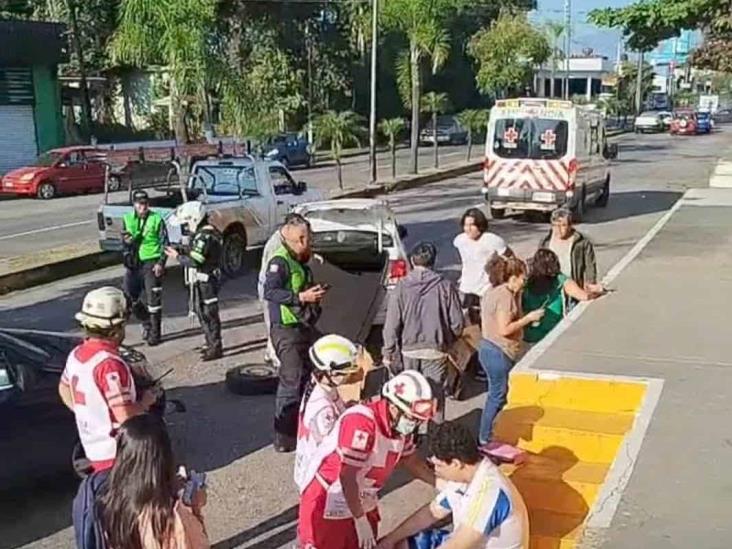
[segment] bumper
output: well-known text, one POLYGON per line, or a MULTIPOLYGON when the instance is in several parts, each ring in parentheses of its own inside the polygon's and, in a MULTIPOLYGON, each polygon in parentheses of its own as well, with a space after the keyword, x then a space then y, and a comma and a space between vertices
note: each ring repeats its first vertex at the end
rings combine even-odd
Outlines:
POLYGON ((101 250, 106 251, 123 252, 123 244, 121 240, 113 239, 99 239, 99 245, 101 250))
POLYGON ((571 206, 575 194, 571 191, 551 191, 505 188, 483 187, 481 191, 484 197, 485 201, 489 203, 491 208, 498 209, 528 210, 539 211, 552 211, 558 207, 569 203, 571 206))
POLYGON ((0 184, 0 193, 4 194, 23 195, 34 195, 35 193, 34 185, 31 183, 21 182, 14 180, 5 180, 4 178, 0 184))

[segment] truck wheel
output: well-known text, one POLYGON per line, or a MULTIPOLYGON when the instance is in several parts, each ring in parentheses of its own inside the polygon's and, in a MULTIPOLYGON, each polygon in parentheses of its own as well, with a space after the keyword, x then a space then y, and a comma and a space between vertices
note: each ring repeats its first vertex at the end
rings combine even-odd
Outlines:
POLYGON ((56 195, 56 188, 52 183, 48 182, 43 182, 38 185, 37 191, 37 198, 46 200, 51 199, 56 195))
POLYGON ((505 208, 492 208, 491 206, 490 210, 491 216, 494 219, 503 219, 505 216, 505 212, 506 212, 505 208))
POLYGON ((602 192, 595 202, 596 206, 604 208, 607 207, 609 201, 610 195, 610 178, 608 175, 603 186, 602 192))
POLYGON ((121 186, 121 182, 118 176, 110 176, 108 182, 108 190, 111 192, 115 192, 120 190, 121 186))
POLYGON ((579 192, 577 203, 571 208, 572 214, 572 218, 573 223, 578 223, 582 222, 584 216, 585 210, 585 190, 583 186, 579 192))
POLYGON ((279 380, 277 368, 268 364, 247 364, 230 369, 226 372, 225 379, 225 386, 232 393, 243 396, 269 394, 276 392, 279 380))
POLYGON ((224 235, 223 247, 221 265, 222 271, 229 277, 235 277, 243 272, 245 265, 246 243, 246 236, 242 229, 234 229, 224 235))

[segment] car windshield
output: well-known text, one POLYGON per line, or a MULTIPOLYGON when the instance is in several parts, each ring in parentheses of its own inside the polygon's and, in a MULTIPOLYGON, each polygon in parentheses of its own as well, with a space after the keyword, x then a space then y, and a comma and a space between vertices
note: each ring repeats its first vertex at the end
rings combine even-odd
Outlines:
POLYGON ((62 158, 63 154, 56 152, 47 152, 38 156, 34 165, 40 167, 49 167, 55 164, 58 160, 62 158))
POLYGON ((196 177, 191 188, 201 190, 205 190, 206 194, 216 196, 233 196, 246 195, 253 196, 259 194, 253 165, 212 165, 210 166, 197 166, 194 173, 196 177))
POLYGON ((568 135, 568 123, 562 120, 533 118, 506 118, 496 120, 493 142, 493 151, 502 158, 537 159, 553 160, 562 158, 567 153, 568 135))

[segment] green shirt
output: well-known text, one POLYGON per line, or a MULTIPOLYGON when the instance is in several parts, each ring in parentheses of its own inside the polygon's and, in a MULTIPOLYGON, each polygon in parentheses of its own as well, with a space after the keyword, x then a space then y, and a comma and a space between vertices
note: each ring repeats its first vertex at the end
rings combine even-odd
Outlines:
POLYGON ((555 280, 547 293, 541 294, 533 293, 528 286, 523 292, 522 301, 524 313, 543 308, 545 309, 545 315, 536 327, 531 323, 524 328, 524 341, 531 343, 536 343, 545 337, 562 319, 564 315, 564 295, 563 288, 565 283, 568 279, 565 275, 559 274, 555 280))
POLYGON ((167 243, 167 233, 164 222, 160 214, 151 210, 148 212, 146 221, 137 216, 136 212, 132 211, 125 214, 123 219, 124 223, 124 231, 128 233, 132 239, 139 243, 138 253, 140 261, 158 261, 164 259, 164 247, 167 243))

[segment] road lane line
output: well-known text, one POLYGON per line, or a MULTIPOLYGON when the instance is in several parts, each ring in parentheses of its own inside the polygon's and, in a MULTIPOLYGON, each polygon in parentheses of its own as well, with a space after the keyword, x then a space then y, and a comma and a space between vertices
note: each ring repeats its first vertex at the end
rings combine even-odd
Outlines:
POLYGON ((68 228, 90 224, 94 222, 92 219, 87 221, 70 223, 26 231, 12 234, 8 235, 0 236, 0 241, 4 240, 8 240, 13 238, 31 235, 45 232, 68 228))

